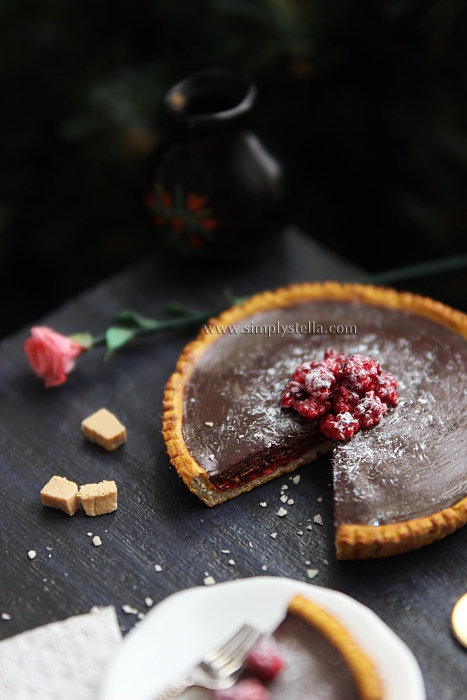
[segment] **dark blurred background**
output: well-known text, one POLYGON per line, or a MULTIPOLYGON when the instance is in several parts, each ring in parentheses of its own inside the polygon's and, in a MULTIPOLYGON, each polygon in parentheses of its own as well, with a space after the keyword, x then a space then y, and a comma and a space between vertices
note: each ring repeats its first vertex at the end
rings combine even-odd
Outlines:
MULTIPOLYGON (((143 205, 145 162, 164 130, 159 102, 169 87, 194 71, 209 67, 229 68, 251 74, 258 86, 256 121, 278 137, 295 173, 293 221, 313 238, 371 272, 467 253, 467 0, 158 0, 120 4, 106 0, 4 0, 0 8, 1 139, 0 144, 0 287, 2 306, 0 334, 5 334, 34 319, 86 287, 153 251, 155 242, 143 205)), ((400 285, 467 310, 466 270, 408 281, 400 285)))

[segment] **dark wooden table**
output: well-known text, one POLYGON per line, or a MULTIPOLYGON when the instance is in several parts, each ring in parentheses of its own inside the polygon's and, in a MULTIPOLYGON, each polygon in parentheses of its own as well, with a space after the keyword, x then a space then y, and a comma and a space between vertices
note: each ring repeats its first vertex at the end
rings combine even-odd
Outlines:
MULTIPOLYGON (((121 610, 125 603, 144 613, 146 595, 158 602, 175 591, 202 584, 206 571, 218 582, 265 574, 292 577, 306 582, 308 567, 320 570, 313 583, 345 592, 371 608, 412 648, 424 673, 428 700, 458 700, 466 696, 465 681, 467 654, 451 637, 449 619, 453 604, 467 590, 467 528, 421 551, 379 561, 337 563, 333 549, 331 474, 328 459, 300 470, 301 482, 296 486, 285 477, 210 510, 186 489, 169 464, 161 434, 161 405, 163 388, 189 335, 166 334, 138 340, 103 362, 104 349, 98 347, 80 358, 66 385, 46 391, 27 365, 21 346, 29 331, 25 329, 0 344, 0 613, 10 613, 11 620, 0 620, 0 638, 89 610, 94 605, 115 605, 124 634, 134 625, 136 617, 121 610), (54 473, 84 483, 115 479, 119 487, 119 510, 94 520, 80 513, 71 518, 61 512, 41 507, 39 491, 54 473), (82 438, 81 420, 104 405, 115 413, 128 427, 128 443, 110 454, 82 438), (277 518, 281 483, 287 483, 296 502, 285 519, 277 518), (309 518, 322 513, 323 525, 297 535, 309 518), (90 533, 101 536, 102 546, 94 548, 90 533), (29 549, 38 552, 33 561, 27 557, 29 549), (276 540, 268 534, 277 530, 276 540)), ((84 330, 100 335, 116 312, 129 307, 149 316, 160 316, 163 305, 174 300, 204 309, 222 305, 226 287, 239 296, 293 282, 326 279, 356 279, 358 271, 293 230, 288 231, 283 243, 259 264, 228 270, 180 270, 155 260, 145 261, 79 297, 40 321, 66 334, 84 330)))

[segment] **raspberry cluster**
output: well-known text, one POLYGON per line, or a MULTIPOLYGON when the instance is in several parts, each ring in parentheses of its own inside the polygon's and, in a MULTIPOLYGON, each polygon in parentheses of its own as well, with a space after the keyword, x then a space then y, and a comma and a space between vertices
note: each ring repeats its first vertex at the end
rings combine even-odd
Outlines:
POLYGON ((309 419, 320 419, 320 429, 325 436, 335 440, 344 441, 350 438, 361 428, 368 428, 379 423, 387 410, 388 406, 396 406, 398 401, 397 384, 395 377, 381 369, 380 363, 376 360, 360 354, 346 355, 330 348, 325 351, 323 360, 303 363, 296 368, 281 399, 281 406, 285 408, 294 408, 301 415, 309 419))
POLYGON ((274 680, 282 671, 285 665, 284 659, 278 645, 273 637, 263 639, 255 646, 248 656, 245 670, 248 675, 253 676, 244 678, 236 683, 233 687, 227 690, 215 691, 213 695, 214 700, 270 700, 271 694, 265 684, 274 680))

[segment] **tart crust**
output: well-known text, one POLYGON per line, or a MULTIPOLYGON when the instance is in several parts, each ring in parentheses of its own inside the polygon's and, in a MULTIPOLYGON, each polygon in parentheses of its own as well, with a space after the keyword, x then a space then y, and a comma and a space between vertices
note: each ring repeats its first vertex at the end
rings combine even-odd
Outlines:
MULTIPOLYGON (((232 307, 207 323, 211 326, 234 324, 258 312, 285 307, 305 301, 353 301, 405 311, 427 318, 467 338, 467 315, 426 297, 368 285, 328 282, 293 285, 253 296, 240 305, 232 307)), ((332 442, 326 442, 271 474, 263 476, 232 490, 220 490, 215 488, 209 480, 205 471, 189 453, 183 435, 183 402, 185 390, 197 361, 211 344, 223 336, 207 333, 203 327, 196 339, 185 347, 166 386, 163 403, 163 434, 170 460, 188 488, 209 506, 214 506, 275 478, 289 472, 331 450, 332 442)), ((441 539, 467 523, 467 496, 453 505, 428 516, 379 526, 355 524, 346 524, 337 526, 335 536, 337 559, 363 559, 389 556, 414 550, 441 539)))
POLYGON ((305 597, 297 595, 290 602, 288 608, 289 613, 304 620, 307 624, 315 628, 339 651, 351 673, 358 690, 360 700, 382 700, 384 696, 382 684, 373 661, 369 658, 341 623, 332 615, 305 597))

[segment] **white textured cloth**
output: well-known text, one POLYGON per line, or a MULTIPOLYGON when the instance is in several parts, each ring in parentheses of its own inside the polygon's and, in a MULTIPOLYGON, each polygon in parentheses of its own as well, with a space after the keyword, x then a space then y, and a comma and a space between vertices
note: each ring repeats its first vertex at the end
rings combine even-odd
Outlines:
POLYGON ((107 664, 120 643, 122 638, 114 607, 107 607, 88 614, 72 617, 66 620, 49 624, 17 635, 0 642, 0 700, 77 700, 98 700, 98 690, 107 664))

